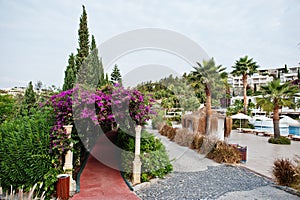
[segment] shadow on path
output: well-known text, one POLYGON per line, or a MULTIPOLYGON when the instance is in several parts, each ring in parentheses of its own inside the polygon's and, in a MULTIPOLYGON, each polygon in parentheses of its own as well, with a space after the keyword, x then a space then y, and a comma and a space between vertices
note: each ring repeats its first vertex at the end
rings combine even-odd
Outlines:
MULTIPOLYGON (((92 151, 80 178, 80 193, 75 194, 72 198, 72 200, 94 200, 103 199, 114 200, 125 199, 132 200, 139 199, 128 187, 125 182, 120 173, 117 167, 112 165, 118 165, 119 158, 114 147, 115 147, 105 135, 104 135, 99 138, 92 151), (103 156, 105 161, 109 161, 109 166, 112 166, 112 168, 107 166, 99 161, 103 156)), ((115 137, 115 135, 108 135, 109 138, 115 137)))

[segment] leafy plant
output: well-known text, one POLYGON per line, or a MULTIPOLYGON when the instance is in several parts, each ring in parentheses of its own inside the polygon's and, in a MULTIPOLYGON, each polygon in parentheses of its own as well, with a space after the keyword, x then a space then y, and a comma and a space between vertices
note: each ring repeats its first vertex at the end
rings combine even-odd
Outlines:
POLYGON ((164 117, 164 110, 163 110, 159 108, 155 108, 157 114, 153 116, 152 117, 152 124, 151 124, 153 129, 158 129, 159 131, 161 127, 164 123, 165 122, 164 117))
POLYGON ((16 100, 10 95, 0 95, 0 124, 6 120, 12 117, 14 112, 15 102, 16 100))
MULTIPOLYGON (((55 158, 49 152, 50 136, 51 129, 54 123, 52 113, 53 115, 53 111, 50 107, 45 107, 39 110, 37 110, 32 108, 29 116, 22 116, 20 115, 11 121, 7 121, 0 126, 0 159, 1 163, 0 172, 1 185, 7 190, 11 185, 14 189, 22 186, 26 192, 31 188, 33 183, 44 182, 48 182, 46 174, 53 170, 53 165, 55 158)), ((48 191, 50 183, 46 185, 45 191, 48 191)))
MULTIPOLYGON (((155 177, 162 177, 174 169, 171 164, 164 146, 163 145, 160 140, 156 138, 151 134, 143 130, 141 136, 141 143, 140 150, 141 152, 140 156, 142 164, 142 168, 141 181, 143 182, 155 177)), ((117 142, 118 146, 125 150, 122 154, 122 168, 125 173, 125 176, 130 179, 132 175, 132 162, 134 158, 135 142, 134 137, 120 130, 118 132, 118 137, 117 142)))
POLYGON ((280 137, 276 139, 276 138, 273 137, 269 138, 268 142, 274 144, 279 144, 290 145, 291 143, 290 139, 283 136, 280 136, 280 137))

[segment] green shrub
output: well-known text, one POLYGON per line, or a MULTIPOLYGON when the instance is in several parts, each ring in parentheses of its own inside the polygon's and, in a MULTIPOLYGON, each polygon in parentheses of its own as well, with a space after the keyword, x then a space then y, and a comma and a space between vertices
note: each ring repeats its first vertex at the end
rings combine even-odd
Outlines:
POLYGON ((52 176, 57 172, 53 167, 54 159, 49 153, 50 135, 50 131, 53 125, 52 110, 49 108, 45 108, 40 110, 32 110, 31 115, 29 116, 18 116, 13 120, 4 122, 0 127, 0 162, 1 160, 0 175, 1 185, 7 190, 11 185, 15 188, 24 187, 24 191, 28 191, 35 183, 44 182, 44 189, 48 195, 53 192, 54 188, 52 186, 54 181, 52 176), (51 170, 51 175, 48 174, 51 170))
POLYGON ((181 116, 179 115, 174 116, 167 119, 170 121, 174 121, 179 122, 181 121, 181 116))
POLYGON ((157 129, 159 130, 161 125, 164 124, 165 120, 164 119, 164 110, 158 110, 156 115, 152 117, 152 127, 153 129, 157 129))
POLYGON ((170 126, 172 126, 172 123, 170 119, 165 119, 164 117, 165 111, 161 109, 157 109, 155 110, 157 114, 153 116, 152 117, 152 124, 151 124, 153 129, 155 129, 160 130, 163 125, 166 124, 170 126))
MULTIPOLYGON (((142 164, 142 171, 141 182, 147 181, 154 177, 162 177, 173 170, 173 168, 171 164, 164 146, 159 139, 156 138, 151 134, 143 130, 141 136, 141 148, 140 150, 141 154, 140 156, 142 164)), ((135 141, 134 137, 127 134, 119 130, 118 133, 117 145, 124 150, 121 155, 122 161, 121 166, 122 164, 122 169, 125 173, 126 178, 130 179, 132 175, 132 162, 134 159, 135 141)))
POLYGON ((233 120, 232 129, 236 129, 241 127, 239 126, 242 126, 242 128, 248 128, 253 129, 256 127, 248 121, 247 122, 243 122, 243 120, 242 120, 240 125, 240 121, 239 119, 235 119, 233 120))
POLYGON ((165 122, 165 124, 172 127, 172 123, 168 118, 165 122))
POLYGON ((208 153, 206 157, 210 159, 212 159, 219 163, 227 163, 232 164, 239 163, 241 159, 241 155, 239 151, 235 148, 224 142, 218 141, 215 145, 213 149, 208 153))
POLYGON ((290 186, 295 183, 296 179, 296 168, 289 159, 278 159, 276 160, 275 160, 273 168, 273 174, 280 185, 289 186, 290 186))
POLYGON ((280 136, 280 137, 276 139, 273 137, 269 138, 268 142, 274 144, 283 144, 287 145, 291 144, 291 143, 290 139, 283 136, 280 136))

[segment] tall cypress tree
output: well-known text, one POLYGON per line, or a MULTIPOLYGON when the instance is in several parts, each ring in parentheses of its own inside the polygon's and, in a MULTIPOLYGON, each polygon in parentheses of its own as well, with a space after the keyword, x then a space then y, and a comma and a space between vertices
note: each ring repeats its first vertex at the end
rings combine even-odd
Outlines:
POLYGON ((120 83, 120 84, 122 83, 122 79, 119 68, 118 68, 117 64, 116 64, 113 69, 113 70, 111 74, 111 81, 114 83, 120 83))
POLYGON ((33 108, 36 104, 37 99, 36 98, 36 94, 34 90, 33 89, 32 81, 30 81, 27 88, 26 88, 24 97, 21 107, 21 113, 26 114, 26 112, 29 112, 31 108, 33 108))
POLYGON ((91 48, 91 54, 93 58, 94 63, 95 63, 97 78, 98 80, 97 87, 101 87, 101 86, 105 85, 104 80, 104 71, 101 57, 99 60, 98 52, 98 48, 97 48, 95 39, 94 35, 92 35, 91 48))
POLYGON ((91 51, 89 55, 84 61, 82 65, 82 69, 79 75, 80 83, 83 83, 91 87, 99 87, 103 84, 104 76, 103 68, 101 59, 100 61, 99 59, 97 46, 96 48, 96 42, 94 36, 92 35, 91 47, 91 51))
POLYGON ((83 12, 80 18, 79 30, 78 31, 79 38, 78 40, 79 44, 79 48, 77 48, 76 63, 77 72, 79 71, 82 64, 84 60, 89 54, 89 33, 87 23, 87 15, 84 4, 83 7, 83 12))
POLYGON ((74 87, 74 83, 76 79, 76 70, 75 61, 75 57, 73 53, 71 53, 70 57, 69 55, 68 65, 65 71, 65 76, 64 80, 63 89, 65 91, 73 88, 74 87))
POLYGON ((91 45, 90 49, 91 47, 91 51, 92 51, 97 48, 96 45, 96 43, 94 35, 92 35, 91 45))

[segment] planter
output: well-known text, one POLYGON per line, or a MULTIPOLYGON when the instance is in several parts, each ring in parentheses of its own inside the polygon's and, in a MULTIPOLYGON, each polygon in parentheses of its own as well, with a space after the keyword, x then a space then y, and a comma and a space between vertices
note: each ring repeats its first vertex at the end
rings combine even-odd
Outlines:
POLYGON ((238 145, 240 144, 232 144, 230 145, 237 149, 240 153, 240 163, 246 163, 247 159, 247 146, 243 146, 245 147, 238 145))

